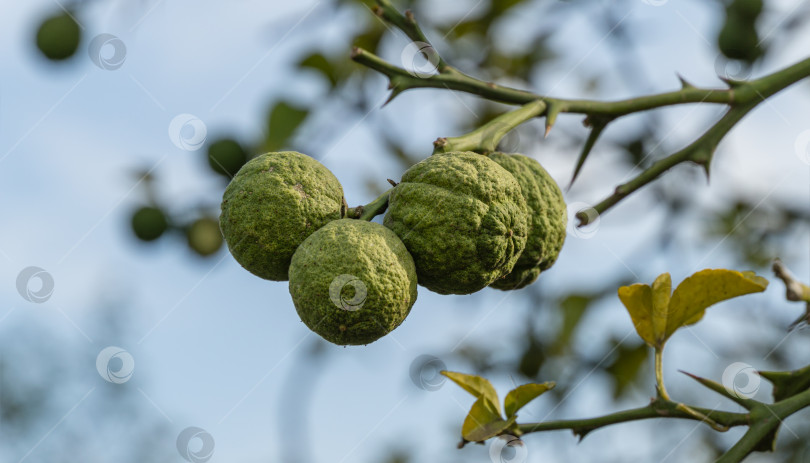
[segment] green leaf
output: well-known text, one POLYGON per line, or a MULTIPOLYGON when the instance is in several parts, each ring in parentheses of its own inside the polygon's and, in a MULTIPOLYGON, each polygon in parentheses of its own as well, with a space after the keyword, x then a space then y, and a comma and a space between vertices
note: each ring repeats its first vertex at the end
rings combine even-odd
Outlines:
POLYGON ((298 63, 299 68, 307 68, 316 70, 326 77, 330 83, 331 87, 335 87, 337 84, 341 76, 339 71, 323 54, 317 53, 313 53, 302 60, 298 63))
POLYGON ((268 129, 264 144, 265 151, 277 151, 285 147, 287 142, 292 136, 295 131, 306 118, 309 112, 308 109, 302 109, 295 107, 284 101, 279 101, 272 109, 268 117, 268 129))
POLYGON ((635 384, 643 367, 646 365, 650 350, 645 343, 632 344, 628 343, 622 343, 618 340, 614 340, 616 348, 616 357, 612 361, 604 370, 611 375, 614 381, 613 388, 613 398, 618 399, 622 397, 631 390, 630 387, 635 384))
POLYGON ((671 281, 669 274, 661 274, 651 286, 641 284, 619 287, 618 296, 627 309, 639 335, 649 346, 660 348, 678 328, 698 322, 704 315, 707 308, 719 302, 747 294, 764 291, 768 284, 767 280, 750 272, 743 272, 721 269, 707 269, 698 272, 687 278, 677 287, 670 297, 671 281))
POLYGON ((500 414, 496 411, 485 397, 480 397, 473 405, 462 426, 462 437, 466 440, 472 442, 481 442, 500 434, 515 422, 517 416, 513 416, 507 420, 503 420, 500 414))
POLYGON ((496 413, 500 415, 500 407, 497 393, 491 383, 486 379, 482 377, 474 375, 469 375, 461 373, 448 371, 443 371, 440 373, 450 379, 475 397, 485 399, 496 413))
POLYGON ((516 416, 517 411, 536 398, 556 386, 554 382, 546 382, 544 383, 531 383, 522 385, 510 391, 505 398, 504 403, 504 409, 506 416, 511 418, 516 416))

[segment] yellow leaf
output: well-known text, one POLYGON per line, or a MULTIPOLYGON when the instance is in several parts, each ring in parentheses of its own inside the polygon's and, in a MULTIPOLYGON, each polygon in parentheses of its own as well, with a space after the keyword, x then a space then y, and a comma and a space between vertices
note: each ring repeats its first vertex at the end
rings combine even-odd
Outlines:
POLYGON ((707 308, 719 302, 746 294, 764 291, 768 284, 767 280, 750 272, 742 272, 720 269, 707 269, 696 273, 686 279, 672 292, 671 276, 667 273, 659 275, 652 285, 638 284, 620 287, 618 291, 619 298, 628 310, 638 334, 651 347, 660 348, 677 329, 683 326, 694 324, 702 318, 707 308))
POLYGON ((721 269, 707 269, 698 272, 684 280, 675 290, 672 296, 666 330, 666 339, 681 326, 694 324, 703 317, 707 308, 719 302, 743 295, 763 291, 768 287, 768 281, 764 278, 756 275, 752 272, 743 272, 721 269))
POLYGON ((503 420, 499 413, 494 410, 488 400, 483 397, 481 397, 476 400, 464 421, 462 428, 462 437, 466 440, 472 442, 477 442, 484 441, 501 433, 515 422, 516 416, 511 417, 509 420, 503 420))
POLYGON ((486 379, 482 377, 474 375, 469 375, 461 373, 448 371, 441 371, 440 373, 450 379, 471 394, 477 398, 482 398, 489 402, 490 407, 500 414, 500 405, 497 393, 491 383, 486 379))
POLYGON ((555 382, 546 382, 544 383, 532 383, 521 385, 509 392, 505 398, 504 403, 504 410, 507 417, 511 417, 515 416, 518 410, 542 394, 550 390, 555 386, 555 382))
POLYGON ((663 342, 666 330, 671 294, 672 294, 671 279, 669 273, 663 273, 656 278, 652 285, 652 318, 653 332, 657 342, 663 342))
POLYGON ((655 347, 655 334, 653 330, 652 315, 652 291, 649 285, 641 284, 635 284, 630 286, 623 286, 618 289, 618 294, 620 299, 627 309, 634 324, 636 330, 640 337, 651 347, 655 347))

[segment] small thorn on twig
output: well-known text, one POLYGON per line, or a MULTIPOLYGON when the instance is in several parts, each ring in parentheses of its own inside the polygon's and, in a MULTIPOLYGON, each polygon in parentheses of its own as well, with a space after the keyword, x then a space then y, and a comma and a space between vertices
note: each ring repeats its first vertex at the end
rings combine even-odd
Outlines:
POLYGON ((404 15, 405 15, 406 20, 411 23, 415 23, 415 19, 414 15, 411 10, 406 10, 404 15))
POLYGON ((493 88, 493 89, 497 87, 497 86, 498 85, 493 82, 487 82, 486 85, 491 88, 493 88))
POLYGON ((587 116, 583 119, 582 124, 583 126, 587 128, 593 127, 592 126, 592 122, 590 116, 587 116))
POLYGON ((376 5, 372 8, 372 12, 376 15, 380 17, 383 17, 384 13, 384 10, 379 5, 376 5))
POLYGON ((553 126, 547 123, 545 127, 544 136, 544 138, 547 138, 553 126))
POLYGON ((398 87, 395 83, 394 85, 393 80, 389 85, 389 89, 392 89, 391 93, 381 107, 385 107, 386 106, 398 96, 403 91, 401 87, 398 87))
POLYGON ((737 80, 735 79, 722 76, 718 76, 719 79, 727 84, 732 89, 740 86, 745 84, 746 82, 741 80, 737 80))
POLYGON ((361 52, 363 52, 361 48, 354 46, 351 50, 350 57, 353 59, 357 57, 363 53, 361 52))
POLYGON ((688 82, 684 77, 679 74, 676 74, 681 84, 682 89, 688 89, 695 88, 695 86, 688 82))
POLYGON ((399 184, 397 182, 391 179, 387 179, 387 182, 393 186, 394 187, 395 187, 399 184))

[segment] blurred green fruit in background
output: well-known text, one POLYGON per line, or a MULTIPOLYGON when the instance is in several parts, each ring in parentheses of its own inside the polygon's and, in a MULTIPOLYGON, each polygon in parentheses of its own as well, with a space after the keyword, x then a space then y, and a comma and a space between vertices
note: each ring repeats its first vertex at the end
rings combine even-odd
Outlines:
POLYGON ((210 168, 217 173, 231 179, 248 160, 248 155, 242 146, 236 140, 229 138, 222 138, 209 145, 207 153, 208 161, 210 168))
POLYGON ((203 217, 194 221, 188 228, 186 232, 187 241, 189 246, 193 251, 201 256, 206 257, 215 253, 222 247, 223 239, 219 226, 218 219, 210 217, 203 217))
POLYGON ((152 241, 160 237, 168 229, 168 222, 166 217, 162 210, 158 208, 149 206, 145 206, 136 210, 132 217, 131 223, 132 229, 136 237, 143 241, 152 241))
POLYGON ((65 12, 50 17, 44 20, 37 31, 36 40, 36 44, 38 48, 48 59, 58 61, 66 59, 74 55, 79 45, 81 38, 81 30, 77 23, 69 13, 65 12))

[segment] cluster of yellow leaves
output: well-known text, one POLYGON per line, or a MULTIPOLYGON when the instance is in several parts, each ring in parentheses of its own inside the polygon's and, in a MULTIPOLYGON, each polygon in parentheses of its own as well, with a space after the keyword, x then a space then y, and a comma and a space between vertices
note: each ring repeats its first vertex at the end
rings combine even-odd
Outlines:
POLYGON ((466 441, 475 442, 485 441, 504 432, 514 425, 517 418, 517 412, 528 403, 555 386, 553 382, 523 384, 510 391, 504 399, 504 410, 507 418, 503 417, 497 393, 491 383, 483 377, 448 371, 441 371, 442 374, 453 381, 477 399, 473 405, 462 426, 462 436, 466 441))
POLYGON ((743 272, 721 269, 708 269, 697 272, 686 279, 672 292, 671 276, 667 272, 658 276, 652 285, 636 284, 619 288, 618 293, 620 299, 627 309, 639 335, 649 346, 660 349, 673 333, 681 327, 696 323, 703 317, 707 308, 719 302, 739 296, 765 290, 768 284, 767 280, 750 272, 743 272))

